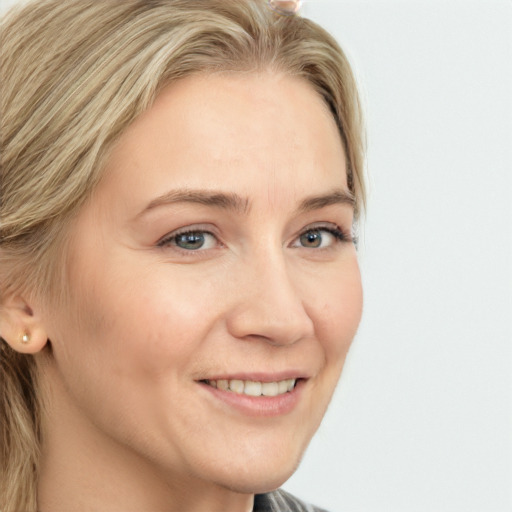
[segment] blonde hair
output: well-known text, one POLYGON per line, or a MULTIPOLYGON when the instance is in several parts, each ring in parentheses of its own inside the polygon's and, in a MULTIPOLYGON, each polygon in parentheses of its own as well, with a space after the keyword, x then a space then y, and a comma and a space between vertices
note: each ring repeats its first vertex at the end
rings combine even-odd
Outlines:
MULTIPOLYGON (((269 8, 266 0, 213 0, 193 2, 186 0, 37 0, 9 12, 0 26, 2 47, 0 61, 2 81, 0 94, 1 142, 0 207, 0 307, 7 296, 21 290, 49 301, 66 293, 62 267, 66 228, 100 179, 105 161, 113 144, 140 113, 149 108, 162 87, 187 75, 220 71, 252 71, 268 69, 300 77, 309 82, 325 100, 337 122, 348 159, 348 184, 356 199, 356 216, 364 203, 362 122, 356 86, 348 61, 334 39, 316 24, 298 16, 283 16, 269 8)), ((33 357, 17 353, 0 338, 0 508, 2 512, 35 511, 39 445, 41 441, 37 393, 37 372, 33 357)))

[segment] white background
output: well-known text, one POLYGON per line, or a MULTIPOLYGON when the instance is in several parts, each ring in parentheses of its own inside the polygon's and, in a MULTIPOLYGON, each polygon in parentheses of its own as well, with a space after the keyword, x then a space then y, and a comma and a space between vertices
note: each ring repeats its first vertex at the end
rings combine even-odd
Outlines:
MULTIPOLYGON (((512 2, 504 0, 357 0, 309 0, 303 5, 303 14, 319 22, 334 34, 352 61, 361 85, 368 127, 369 210, 363 226, 360 252, 365 291, 365 311, 360 331, 352 348, 339 387, 329 411, 302 464, 285 488, 305 499, 335 512, 512 512, 512 2)), ((17 0, 1 0, 3 9, 17 0)))

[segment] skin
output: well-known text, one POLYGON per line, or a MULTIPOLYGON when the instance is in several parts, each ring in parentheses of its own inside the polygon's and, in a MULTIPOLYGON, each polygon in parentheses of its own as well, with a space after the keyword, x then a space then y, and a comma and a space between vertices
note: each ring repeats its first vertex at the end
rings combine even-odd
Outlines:
POLYGON ((270 5, 279 11, 290 12, 296 12, 300 6, 300 0, 271 0, 270 5))
POLYGON ((248 75, 226 74, 188 77, 163 89, 153 106, 125 131, 110 157, 105 176, 76 219, 71 233, 68 258, 71 299, 65 310, 48 310, 36 301, 11 308, 10 326, 31 331, 31 341, 18 350, 39 352, 49 338, 52 350, 37 354, 47 406, 39 492, 39 511, 251 511, 254 494, 278 488, 294 471, 326 411, 361 316, 362 292, 356 250, 350 238, 354 209, 348 201, 332 201, 333 190, 348 193, 345 155, 335 122, 320 96, 302 80, 269 72, 248 75), (283 415, 247 415, 217 399, 199 380, 239 372, 291 372, 305 376, 297 404, 283 415), (204 194, 237 194, 236 205, 200 204, 191 200, 166 203, 161 195, 199 189, 204 194), (200 249, 180 248, 172 237, 180 228, 211 232, 200 249), (316 202, 307 211, 299 208, 311 196, 330 196, 330 201, 316 202), (342 228, 347 240, 340 241, 323 229, 342 228), (300 235, 315 228, 319 248, 300 235))

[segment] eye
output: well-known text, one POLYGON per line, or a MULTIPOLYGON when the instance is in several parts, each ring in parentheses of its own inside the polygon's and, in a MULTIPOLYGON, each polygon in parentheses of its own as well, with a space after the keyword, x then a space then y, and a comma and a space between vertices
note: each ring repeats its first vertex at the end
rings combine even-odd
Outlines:
POLYGON ((306 232, 299 236, 300 243, 303 247, 312 248, 317 248, 322 246, 324 239, 320 230, 312 230, 306 232))
POLYGON ((192 251, 205 250, 213 248, 218 244, 217 238, 212 233, 205 231, 195 230, 193 231, 189 231, 172 234, 159 242, 158 245, 162 247, 169 246, 174 246, 187 251, 192 251))
POLYGON ((351 241, 351 238, 344 234, 340 229, 336 228, 319 227, 315 228, 309 229, 300 234, 297 240, 293 245, 295 247, 302 247, 312 249, 321 249, 330 247, 339 242, 351 241))

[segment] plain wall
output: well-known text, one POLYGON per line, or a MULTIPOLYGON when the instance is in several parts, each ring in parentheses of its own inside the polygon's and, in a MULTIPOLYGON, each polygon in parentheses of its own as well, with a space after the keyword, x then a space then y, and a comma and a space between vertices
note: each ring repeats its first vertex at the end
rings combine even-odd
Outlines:
POLYGON ((340 1, 312 0, 304 5, 303 12, 333 33, 351 58, 361 83, 368 128, 369 209, 362 230, 361 262, 365 292, 365 317, 350 353, 335 400, 300 468, 285 488, 336 512, 512 512, 512 16, 512 2, 495 0, 465 1, 340 1))
MULTIPOLYGON (((512 511, 512 39, 512 2, 503 0, 370 0, 308 0, 301 12, 333 32, 354 65, 361 87, 368 127, 369 209, 361 230, 360 256, 365 290, 365 316, 348 358, 339 387, 324 422, 306 454, 301 466, 284 488, 309 501, 335 512, 508 512, 512 511)), ((17 1, 1 0, 2 10, 17 1)))

